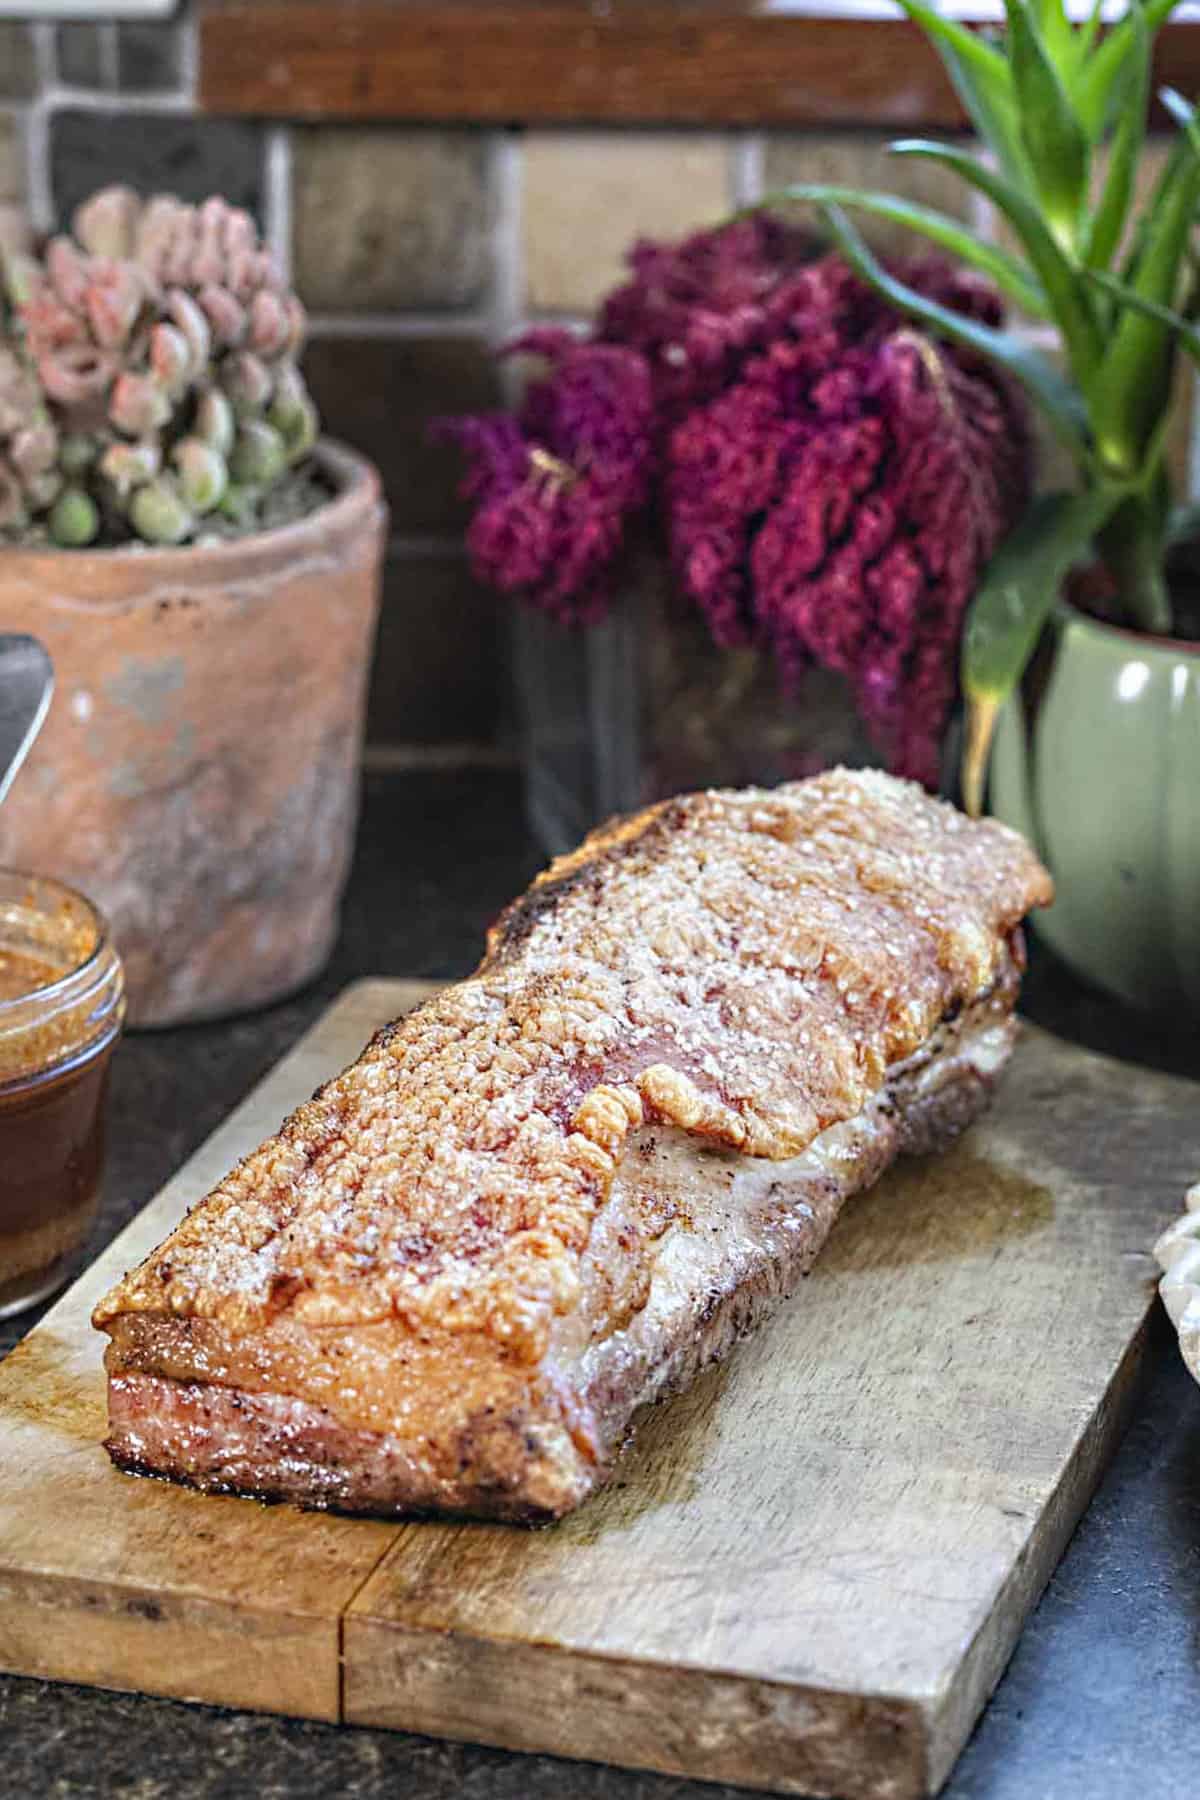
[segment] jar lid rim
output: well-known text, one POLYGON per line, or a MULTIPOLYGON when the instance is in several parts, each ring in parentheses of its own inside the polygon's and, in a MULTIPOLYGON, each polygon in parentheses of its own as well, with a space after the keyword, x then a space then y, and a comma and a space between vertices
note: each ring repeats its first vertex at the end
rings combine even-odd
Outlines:
POLYGON ((32 1003, 40 1006, 68 1001, 77 1002, 83 999, 101 964, 118 962, 107 919, 101 910, 87 895, 54 877, 39 876, 0 864, 0 882, 10 879, 31 884, 36 889, 51 890, 82 909, 87 920, 95 929, 88 952, 52 978, 17 995, 0 999, 0 1032, 4 1031, 5 1024, 32 1003))

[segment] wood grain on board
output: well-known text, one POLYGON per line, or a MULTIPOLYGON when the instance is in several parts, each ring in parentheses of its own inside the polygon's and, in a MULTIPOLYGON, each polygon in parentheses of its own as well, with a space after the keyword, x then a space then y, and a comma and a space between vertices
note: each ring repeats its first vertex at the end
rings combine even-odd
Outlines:
POLYGON ((393 1537, 395 1527, 210 1496, 118 1473, 99 1446, 107 1428, 102 1340, 89 1323, 97 1299, 171 1230, 180 1217, 338 1066, 354 1056, 383 1017, 408 1009, 430 990, 425 983, 386 983, 353 988, 244 1102, 0 1366, 0 1669, 336 1721, 340 1711, 339 1623, 342 1612, 393 1537))
POLYGON ((612 1486, 564 1523, 539 1533, 482 1524, 380 1524, 210 1497, 118 1475, 103 1456, 102 1343, 87 1323, 94 1297, 297 1102, 355 1055, 373 1028, 415 1001, 421 985, 374 981, 353 988, 0 1369, 0 1667, 25 1672, 610 1761, 768 1789, 902 1800, 937 1790, 954 1762, 1117 1439, 1130 1402, 1154 1276, 1147 1249, 1194 1172, 1200 1132, 1195 1085, 1092 1056, 1028 1028, 993 1113, 944 1159, 903 1165, 848 1208, 800 1295, 726 1364, 644 1419, 612 1486))
MULTIPOLYGON (((779 0, 614 0, 600 7, 587 0, 203 0, 199 24, 200 104, 212 113, 304 118, 455 120, 475 122, 808 125, 963 128, 966 119, 933 49, 919 29, 904 19, 806 17, 804 6, 779 0)), ((1200 75, 1200 31, 1191 23, 1165 26, 1157 41, 1155 80, 1193 93, 1200 75)))
POLYGON ((1089 1495, 1123 1421, 1154 1276, 1145 1250, 1194 1166, 1200 1125, 1193 1084, 1131 1072, 1028 1029, 993 1113, 945 1158, 901 1166, 846 1211, 797 1301, 689 1393, 646 1418, 615 1486, 553 1531, 524 1539, 498 1528, 410 1526, 353 1602, 346 1625, 347 1719, 462 1735, 805 1793, 919 1795, 944 1780, 1089 1495))

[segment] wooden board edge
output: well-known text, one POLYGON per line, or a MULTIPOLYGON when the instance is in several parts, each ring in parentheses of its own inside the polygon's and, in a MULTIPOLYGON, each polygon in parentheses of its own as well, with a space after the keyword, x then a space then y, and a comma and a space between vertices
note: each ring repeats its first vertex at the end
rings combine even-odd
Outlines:
POLYGON ((335 1611, 322 1616, 140 1588, 134 1583, 92 1582, 71 1576, 0 1568, 0 1673, 178 1700, 341 1723, 341 1616, 335 1611), (157 1671, 152 1681, 146 1680, 146 1669, 157 1671))
MULTIPOLYGON (((390 1538, 345 1595, 325 1612, 305 1611, 283 1597, 278 1605, 215 1599, 179 1590, 147 1589, 136 1581, 92 1580, 82 1574, 12 1562, 0 1544, 0 1672, 24 1677, 68 1681, 107 1689, 341 1722, 341 1620, 345 1608, 390 1549, 390 1538), (270 1653, 260 1668, 252 1652, 256 1641, 270 1653), (146 1668, 160 1672, 149 1684, 146 1668)), ((164 1200, 204 1185, 189 1172, 208 1165, 225 1170, 237 1159, 232 1147, 267 1097, 282 1119, 296 1072, 340 1015, 364 1016, 363 1045, 373 1029, 439 991, 442 982, 371 976, 346 985, 271 1066, 163 1187, 141 1208, 0 1364, 0 1433, 6 1390, 31 1380, 24 1364, 37 1346, 83 1314, 109 1282, 144 1254, 146 1215, 164 1200)), ((307 1091, 292 1093, 291 1106, 307 1097, 307 1091)), ((105 1341, 96 1333, 97 1365, 105 1341)))
MULTIPOLYGON (((400 1002, 400 1009, 392 1015, 398 1018, 450 984, 449 978, 441 980, 415 977, 368 976, 360 977, 345 985, 323 1011, 311 1029, 325 1031, 334 1015, 341 1010, 353 1011, 363 997, 379 991, 381 996, 399 991, 412 996, 410 1003, 400 1002)), ((305 1033, 292 1048, 298 1048, 309 1033, 305 1033)), ((290 1052, 286 1052, 282 1062, 290 1052)))
POLYGON ((1143 1382, 1154 1293, 1150 1293, 1143 1317, 1091 1418, 1083 1428, 1052 1496, 1046 1502, 1021 1556, 998 1593, 987 1618, 943 1693, 931 1704, 930 1793, 937 1794, 946 1783, 1017 1647, 1025 1626, 1058 1565, 1134 1415, 1143 1382))
POLYGON ((839 1797, 843 1800, 920 1800, 929 1792, 930 1718, 926 1707, 905 1697, 863 1696, 710 1670, 686 1669, 537 1642, 515 1642, 399 1625, 358 1610, 355 1602, 343 1619, 343 1723, 383 1728, 743 1787, 758 1791, 839 1797))

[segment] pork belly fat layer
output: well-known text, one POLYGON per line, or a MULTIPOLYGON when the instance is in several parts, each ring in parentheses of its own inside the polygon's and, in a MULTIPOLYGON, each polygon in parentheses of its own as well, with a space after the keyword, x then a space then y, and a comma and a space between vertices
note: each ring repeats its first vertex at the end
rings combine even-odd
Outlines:
MULTIPOLYGON (((444 1395, 405 1435, 348 1428, 330 1410, 291 1395, 140 1372, 114 1372, 110 1381, 111 1454, 124 1468, 170 1476, 212 1490, 246 1492, 353 1511, 390 1514, 433 1511, 537 1522, 563 1515, 607 1477, 636 1408, 686 1386, 700 1369, 726 1352, 812 1265, 846 1197, 870 1184, 898 1152, 936 1150, 983 1109, 1012 1045, 1011 978, 899 1067, 859 1116, 827 1130, 800 1156, 779 1164, 743 1158, 719 1148, 697 1156, 693 1142, 677 1129, 642 1128, 629 1146, 585 1263, 585 1303, 558 1328, 538 1398, 531 1393, 506 1413, 475 1406, 453 1416, 444 1395), (644 1292, 636 1288, 637 1257, 621 1258, 619 1241, 633 1242, 648 1223, 659 1232, 652 1276, 644 1292), (625 1320, 598 1332, 597 1321, 613 1321, 623 1308, 625 1320), (628 1283, 614 1314, 614 1288, 628 1283)), ((165 1332, 187 1333, 186 1322, 164 1321, 165 1332)))

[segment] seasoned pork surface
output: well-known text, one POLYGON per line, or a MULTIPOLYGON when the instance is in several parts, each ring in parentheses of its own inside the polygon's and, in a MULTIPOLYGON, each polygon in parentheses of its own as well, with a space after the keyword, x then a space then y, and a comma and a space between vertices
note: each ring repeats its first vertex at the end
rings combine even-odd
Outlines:
POLYGON ((1024 912, 1051 899, 1050 880, 1020 838, 995 823, 975 823, 886 775, 839 771, 778 790, 689 795, 603 829, 550 869, 499 921, 477 974, 375 1036, 358 1062, 301 1108, 96 1309, 96 1324, 110 1334, 111 1455, 125 1466, 218 1487, 382 1512, 432 1508, 520 1519, 556 1517, 605 1477, 638 1405, 687 1380, 809 1267, 846 1196, 872 1180, 900 1149, 934 1147, 975 1116, 1009 1050, 1024 912))

